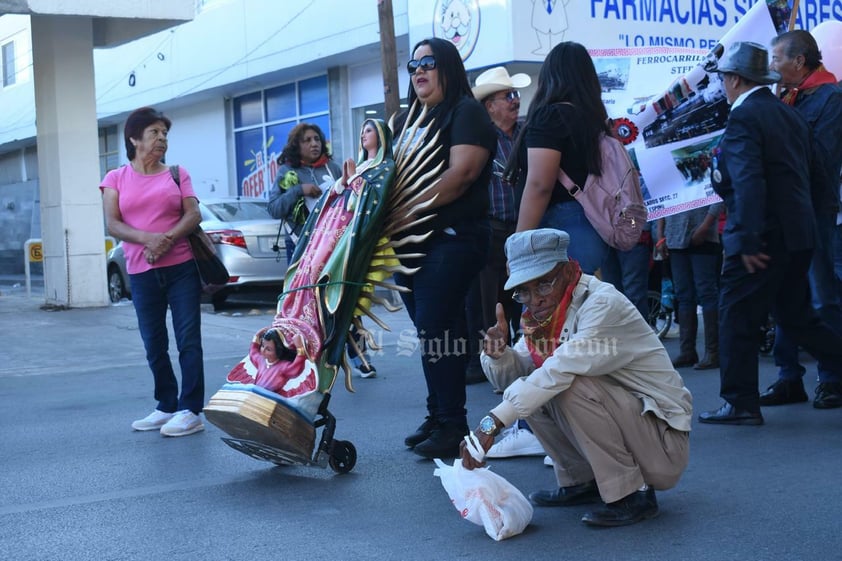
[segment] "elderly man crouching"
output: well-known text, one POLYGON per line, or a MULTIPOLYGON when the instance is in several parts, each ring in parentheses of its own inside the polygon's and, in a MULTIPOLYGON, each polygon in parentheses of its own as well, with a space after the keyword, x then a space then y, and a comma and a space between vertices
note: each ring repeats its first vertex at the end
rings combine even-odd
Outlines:
MULTIPOLYGON (((483 419, 475 431, 485 452, 490 448, 497 432, 517 419, 527 419, 535 435, 553 460, 558 490, 532 492, 529 499, 538 506, 570 506, 604 500, 605 506, 584 515, 581 521, 594 526, 621 526, 657 516, 658 507, 654 489, 669 489, 677 483, 688 462, 692 399, 657 336, 629 300, 612 286, 582 272, 576 262, 568 260, 569 234, 552 228, 513 233, 505 245, 510 274, 506 289, 515 288, 514 298, 527 306, 521 321, 524 336, 512 348, 507 345, 508 330, 501 305, 497 306, 497 324, 487 330, 481 366, 494 385, 506 388, 502 402, 483 419)), ((472 457, 463 442, 461 453, 462 462, 469 470, 483 465, 472 457)))

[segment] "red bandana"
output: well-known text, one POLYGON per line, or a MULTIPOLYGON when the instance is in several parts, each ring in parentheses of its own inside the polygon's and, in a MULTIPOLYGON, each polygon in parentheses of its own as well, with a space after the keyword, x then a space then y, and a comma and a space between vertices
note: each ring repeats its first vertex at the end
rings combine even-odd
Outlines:
POLYGON ((820 65, 817 69, 810 74, 796 87, 788 89, 783 92, 781 97, 782 101, 788 105, 793 106, 799 93, 806 90, 826 84, 836 84, 837 80, 834 74, 826 70, 824 66, 820 65))
POLYGON ((302 165, 305 165, 309 167, 316 168, 321 167, 326 165, 329 159, 329 157, 325 154, 323 154, 315 161, 309 164, 302 162, 302 165))
POLYGON ((577 285, 582 273, 577 262, 570 260, 575 265, 576 271, 573 279, 567 287, 561 301, 549 319, 542 322, 537 321, 528 310, 524 311, 521 317, 521 328, 528 349, 536 367, 540 367, 548 357, 552 355, 559 345, 560 334, 566 319, 566 313, 569 307, 574 289, 577 285))

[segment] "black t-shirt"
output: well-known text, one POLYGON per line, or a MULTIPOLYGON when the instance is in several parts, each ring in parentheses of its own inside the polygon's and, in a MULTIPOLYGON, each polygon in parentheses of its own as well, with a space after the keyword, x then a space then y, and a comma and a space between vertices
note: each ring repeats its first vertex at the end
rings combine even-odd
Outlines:
MULTIPOLYGON (((521 144, 519 159, 521 168, 518 178, 518 184, 521 194, 525 185, 528 169, 527 148, 544 148, 561 152, 561 167, 577 185, 583 186, 588 174, 587 164, 583 140, 587 131, 586 124, 579 111, 573 104, 557 103, 536 110, 526 130, 524 140, 521 144)), ((550 203, 565 202, 575 200, 557 180, 550 203)))
MULTIPOLYGON (((432 126, 434 130, 429 131, 426 138, 430 139, 435 135, 435 131, 440 129, 439 142, 441 149, 426 169, 431 169, 443 161, 442 173, 449 167, 451 146, 470 145, 479 146, 489 151, 489 157, 481 173, 460 198, 446 205, 437 207, 421 215, 436 214, 435 218, 421 225, 409 233, 418 233, 432 230, 439 231, 452 226, 457 232, 459 223, 483 220, 488 216, 489 203, 487 186, 490 180, 493 161, 496 152, 497 138, 493 125, 484 107, 472 97, 462 97, 449 111, 447 106, 441 104, 431 111, 427 120, 434 119, 432 126)), ((399 150, 396 146, 395 153, 399 150)))

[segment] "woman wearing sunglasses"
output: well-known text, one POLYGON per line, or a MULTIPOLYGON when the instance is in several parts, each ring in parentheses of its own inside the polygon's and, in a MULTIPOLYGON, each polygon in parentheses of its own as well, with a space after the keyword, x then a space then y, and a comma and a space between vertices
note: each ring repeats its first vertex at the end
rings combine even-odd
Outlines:
POLYGON ((423 369, 427 386, 427 418, 415 432, 406 438, 405 443, 418 454, 426 458, 458 456, 460 442, 467 432, 465 383, 467 362, 467 331, 464 325, 464 300, 471 284, 486 262, 490 239, 487 190, 496 143, 496 135, 487 112, 473 96, 460 55, 453 44, 443 39, 429 38, 417 43, 407 67, 411 80, 408 95, 410 109, 396 118, 395 136, 401 144, 395 147, 396 155, 404 142, 413 145, 421 135, 413 132, 422 129, 427 143, 434 138, 436 150, 422 172, 436 170, 427 183, 421 199, 430 203, 417 213, 417 217, 433 217, 400 235, 432 233, 429 237, 400 252, 424 254, 416 258, 401 260, 404 266, 421 268, 413 275, 395 274, 395 282, 412 290, 401 295, 418 333, 423 369))
POLYGON ((542 65, 535 94, 530 104, 525 125, 515 142, 510 160, 504 175, 522 190, 517 232, 543 227, 567 231, 574 242, 569 249, 570 256, 577 261, 585 274, 592 274, 601 267, 608 253, 608 247, 587 219, 583 208, 557 180, 559 168, 563 168, 577 185, 583 185, 589 172, 598 173, 601 169, 599 142, 600 132, 610 134, 607 123, 608 115, 601 98, 601 88, 592 59, 584 46, 573 42, 561 42, 553 48, 542 65))

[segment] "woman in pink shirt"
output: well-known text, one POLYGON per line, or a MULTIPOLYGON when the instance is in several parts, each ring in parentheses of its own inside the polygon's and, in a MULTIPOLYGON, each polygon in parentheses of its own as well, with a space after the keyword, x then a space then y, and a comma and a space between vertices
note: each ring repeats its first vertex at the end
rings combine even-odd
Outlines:
POLYGON ((129 164, 108 172, 100 185, 108 233, 122 240, 135 310, 149 366, 153 374, 156 409, 146 417, 132 423, 132 429, 140 431, 160 430, 164 436, 183 436, 204 430, 199 414, 204 405, 204 380, 200 314, 201 281, 186 236, 200 223, 201 216, 189 173, 183 168, 179 168, 180 185, 176 184, 168 166, 163 163, 171 120, 153 108, 145 107, 136 110, 127 117, 124 129, 126 152, 129 164), (168 307, 171 312, 182 377, 182 386, 180 392, 168 351, 169 338, 166 319, 168 307))

